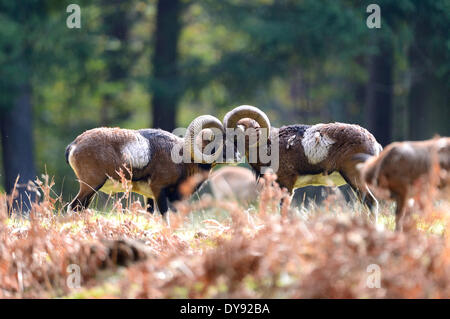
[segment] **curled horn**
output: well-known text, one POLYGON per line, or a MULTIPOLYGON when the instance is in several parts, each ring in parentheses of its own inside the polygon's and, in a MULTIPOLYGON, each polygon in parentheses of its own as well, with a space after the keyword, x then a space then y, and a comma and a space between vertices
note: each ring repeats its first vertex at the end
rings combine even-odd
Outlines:
POLYGON ((255 120, 259 124, 261 128, 267 129, 267 136, 269 136, 271 127, 270 121, 266 114, 258 108, 253 106, 247 105, 242 105, 235 108, 227 113, 224 118, 224 128, 236 128, 239 121, 244 118, 249 118, 255 120))
POLYGON ((226 114, 224 118, 224 128, 236 128, 238 121, 244 118, 249 118, 255 120, 262 128, 266 128, 270 130, 271 124, 270 126, 270 121, 265 113, 256 107, 248 105, 242 105, 235 108, 226 114))
POLYGON ((194 119, 190 124, 187 129, 185 137, 185 144, 186 150, 190 150, 191 154, 191 158, 196 162, 205 163, 211 163, 215 161, 221 153, 223 147, 223 143, 216 149, 215 153, 210 155, 204 154, 198 148, 195 143, 196 138, 203 130, 208 129, 218 129, 222 133, 224 132, 224 128, 221 122, 216 117, 209 115, 203 115, 194 119))

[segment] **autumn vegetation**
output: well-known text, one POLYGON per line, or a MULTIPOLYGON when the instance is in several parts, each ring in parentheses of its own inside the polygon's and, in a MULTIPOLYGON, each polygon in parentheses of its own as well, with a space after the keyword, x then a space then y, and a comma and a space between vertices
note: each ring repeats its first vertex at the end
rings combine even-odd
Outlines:
POLYGON ((158 214, 149 214, 142 205, 127 193, 111 200, 110 210, 106 212, 91 209, 69 214, 65 212, 66 201, 52 191, 53 183, 46 175, 34 183, 40 201, 34 204, 28 218, 9 213, 11 198, 2 194, 0 199, 0 298, 51 298, 55 297, 76 298, 450 298, 450 238, 448 232, 449 203, 439 198, 423 213, 418 208, 411 218, 409 227, 402 233, 393 231, 394 224, 393 207, 388 203, 381 203, 379 223, 357 202, 346 202, 339 191, 332 193, 319 205, 290 205, 289 196, 275 184, 275 176, 270 175, 260 180, 262 191, 256 204, 245 207, 233 201, 217 201, 206 193, 197 200, 178 202, 176 213, 172 212, 165 218, 158 214), (69 265, 78 265, 80 270, 80 287, 71 287, 69 265), (373 276, 373 269, 380 269, 379 286, 373 276), (283 206, 278 205, 284 197, 283 206))

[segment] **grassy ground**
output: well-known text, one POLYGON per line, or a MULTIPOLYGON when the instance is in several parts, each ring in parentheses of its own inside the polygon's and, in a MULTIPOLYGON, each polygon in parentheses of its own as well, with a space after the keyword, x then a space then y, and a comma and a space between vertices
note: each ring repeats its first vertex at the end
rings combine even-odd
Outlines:
POLYGON ((255 206, 243 207, 233 201, 217 202, 208 196, 198 201, 178 203, 178 213, 170 213, 167 219, 147 213, 140 203, 131 200, 124 206, 117 202, 109 212, 101 212, 90 209, 78 214, 63 214, 63 203, 52 195, 50 181, 44 181, 40 186, 42 196, 40 204, 35 205, 28 219, 8 217, 6 196, 0 196, 0 297, 5 298, 240 298, 394 298, 450 298, 450 246, 447 217, 450 205, 443 201, 437 202, 428 214, 414 215, 415 224, 405 233, 393 233, 394 222, 390 203, 381 207, 378 223, 358 204, 348 204, 338 195, 332 195, 320 206, 289 208, 288 201, 281 209, 278 204, 285 195, 269 178, 255 206))

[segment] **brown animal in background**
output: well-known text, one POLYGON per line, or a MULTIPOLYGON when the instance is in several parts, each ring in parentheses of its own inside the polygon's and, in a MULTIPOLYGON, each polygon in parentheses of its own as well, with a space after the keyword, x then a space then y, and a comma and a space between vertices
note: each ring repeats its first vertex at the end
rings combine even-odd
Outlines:
MULTIPOLYGON (((87 131, 77 137, 66 149, 66 159, 74 171, 80 183, 79 193, 69 206, 69 210, 78 211, 87 207, 92 197, 98 190, 108 193, 123 192, 119 173, 121 169, 125 175, 126 179, 131 180, 131 191, 143 195, 148 198, 149 211, 153 212, 155 199, 159 211, 164 214, 168 209, 168 204, 181 199, 178 187, 191 176, 210 170, 216 159, 222 154, 223 145, 219 146, 212 155, 199 154, 198 147, 191 147, 198 142, 198 137, 208 135, 212 141, 212 129, 217 129, 224 134, 223 124, 216 118, 209 115, 204 115, 193 120, 187 129, 185 137, 181 138, 171 133, 158 129, 133 130, 114 128, 98 128, 87 131), (171 153, 174 148, 180 149, 184 147, 191 152, 190 157, 195 161, 190 163, 177 163, 172 160, 171 153), (209 134, 204 133, 211 130, 209 134)), ((222 141, 226 140, 222 136, 222 141)))
MULTIPOLYGON (((269 151, 275 138, 279 140, 279 167, 277 173, 277 181, 281 187, 285 187, 292 194, 294 189, 310 185, 319 186, 319 185, 328 186, 333 185, 338 186, 348 183, 355 191, 360 199, 364 201, 370 208, 375 200, 371 196, 367 196, 364 185, 361 181, 359 172, 356 168, 356 164, 360 162, 355 156, 361 152, 370 156, 379 154, 382 148, 371 133, 357 125, 338 123, 334 123, 310 125, 303 125, 299 124, 284 126, 280 128, 271 127, 270 123, 266 114, 256 107, 246 105, 242 105, 227 113, 224 118, 224 128, 237 128, 244 132, 249 129, 255 129, 258 133, 260 129, 269 129, 268 140, 263 142, 258 136, 258 143, 253 145, 245 144, 247 160, 249 156, 249 151, 253 151, 261 145, 266 143, 269 151)), ((258 156, 256 163, 249 163, 258 174, 262 174, 262 168, 268 164, 263 164, 258 156)))
POLYGON ((249 203, 256 199, 258 194, 258 185, 254 173, 249 169, 237 166, 228 166, 219 169, 211 173, 209 181, 213 193, 216 199, 220 200, 233 199, 243 203, 249 203))
POLYGON ((366 162, 360 165, 361 174, 363 180, 376 195, 382 198, 393 198, 396 202, 396 230, 403 230, 403 220, 408 208, 408 199, 416 195, 419 184, 425 184, 425 186, 433 188, 435 187, 442 188, 450 184, 450 138, 445 137, 422 141, 417 141, 395 142, 389 145, 381 152, 379 156, 368 158, 366 162))

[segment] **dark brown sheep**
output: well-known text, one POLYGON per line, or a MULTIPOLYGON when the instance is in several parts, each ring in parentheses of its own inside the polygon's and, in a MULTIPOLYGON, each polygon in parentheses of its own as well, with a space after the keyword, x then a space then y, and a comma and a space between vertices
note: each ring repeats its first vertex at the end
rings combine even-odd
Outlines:
MULTIPOLYGON (((254 154, 258 147, 266 147, 269 153, 278 151, 279 168, 274 170, 278 177, 277 182, 291 193, 294 189, 310 185, 338 186, 348 183, 365 203, 371 206, 374 199, 370 196, 366 196, 364 185, 361 181, 359 173, 355 165, 361 161, 356 155, 361 153, 371 155, 376 155, 383 149, 370 132, 358 125, 339 123, 308 125, 295 124, 276 128, 272 127, 265 113, 253 106, 244 105, 235 108, 224 116, 224 128, 239 128, 243 133, 251 129, 256 130, 258 143, 251 143, 251 138, 247 138, 245 145, 245 152, 248 160, 250 151, 254 154), (269 130, 267 141, 260 137, 262 128, 269 130), (272 145, 276 145, 275 141, 278 142, 278 148, 274 149, 272 145)), ((259 154, 255 161, 249 163, 258 174, 262 174, 262 168, 268 164, 262 163, 259 154)))
POLYGON ((202 147, 205 147, 204 135, 208 137, 207 145, 214 138, 212 133, 214 129, 224 135, 222 123, 215 117, 208 115, 204 115, 193 120, 187 129, 185 137, 181 138, 171 133, 158 129, 131 130, 116 128, 98 128, 87 131, 77 137, 66 149, 66 158, 78 178, 80 185, 80 189, 78 194, 69 206, 69 210, 77 211, 86 208, 95 192, 100 190, 106 193, 112 193, 124 191, 120 182, 119 172, 122 171, 131 184, 131 191, 143 195, 148 198, 149 210, 153 212, 155 199, 158 210, 164 214, 168 209, 168 203, 181 199, 178 187, 192 175, 207 176, 204 171, 209 171, 217 158, 222 154, 223 144, 217 147, 212 155, 203 155, 194 144, 198 145, 198 137, 202 138, 202 147), (173 160, 173 150, 182 150, 183 148, 192 154, 187 155, 188 161, 177 162, 173 160))

